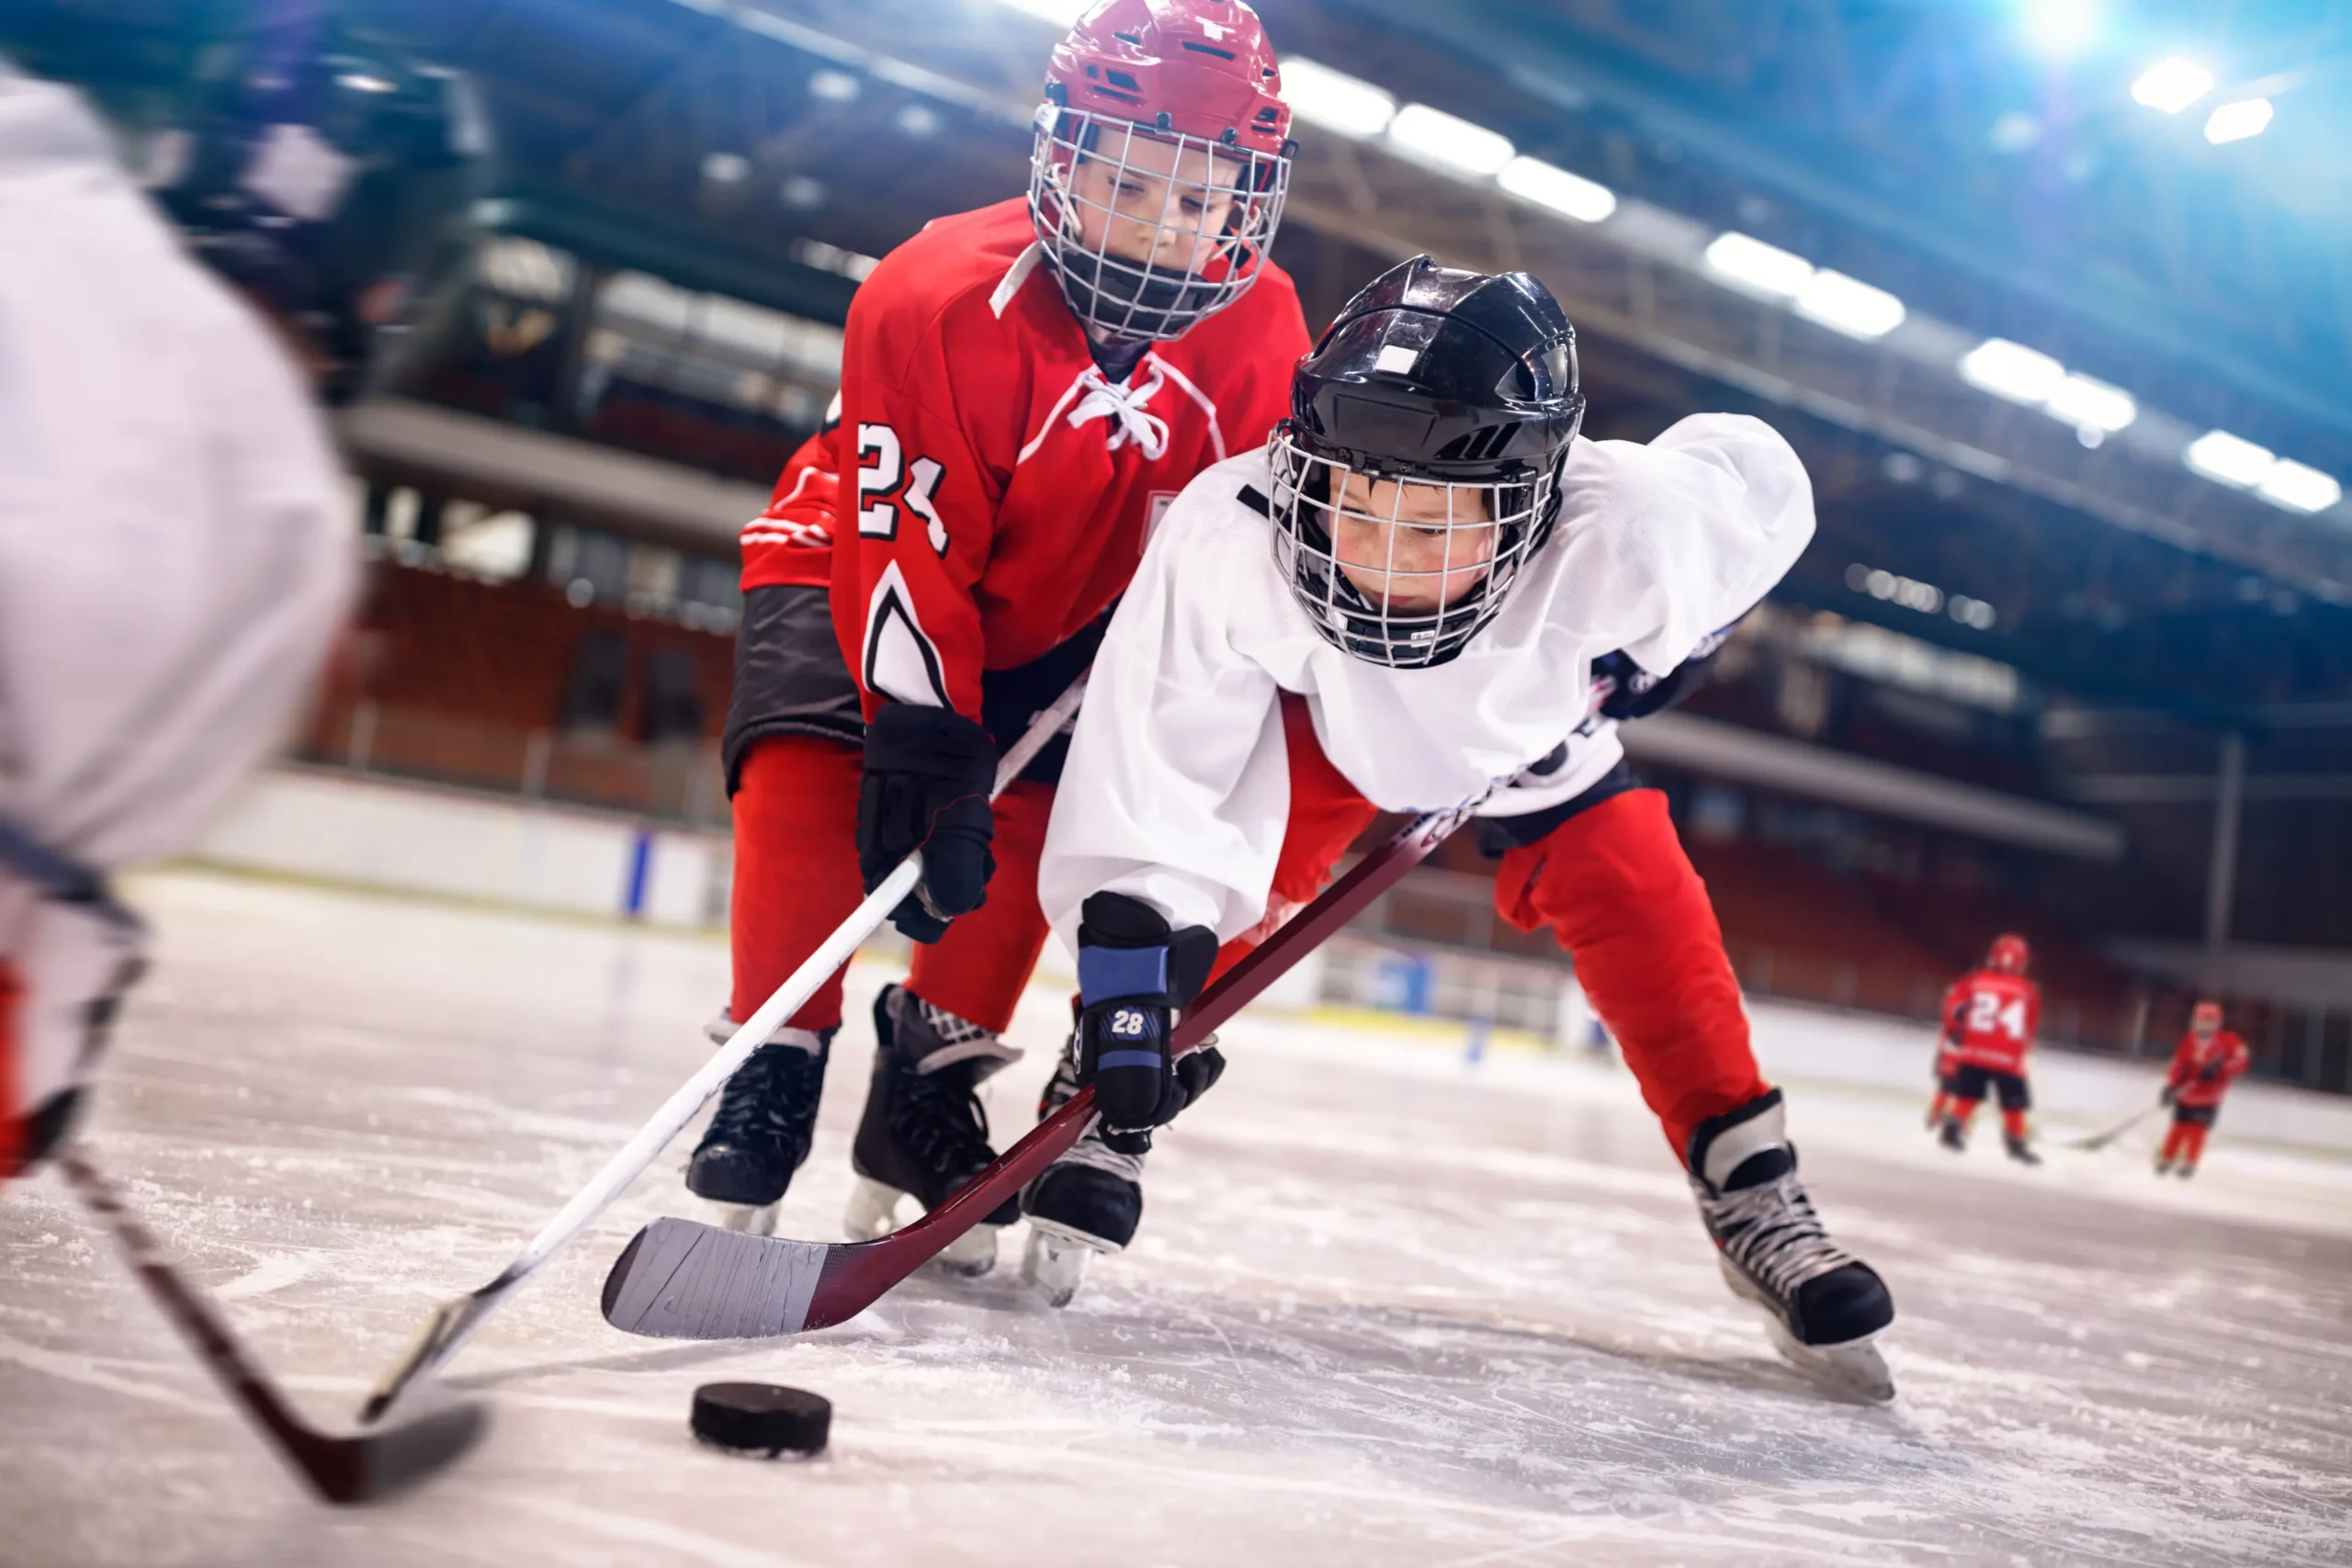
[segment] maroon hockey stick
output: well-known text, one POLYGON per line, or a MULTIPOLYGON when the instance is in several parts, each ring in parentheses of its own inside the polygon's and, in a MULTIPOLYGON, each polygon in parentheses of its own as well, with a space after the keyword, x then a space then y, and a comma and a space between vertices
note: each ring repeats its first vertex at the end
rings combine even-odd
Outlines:
POLYGON ((484 1427, 485 1414, 478 1404, 447 1406, 402 1426, 343 1438, 321 1432, 302 1420, 251 1361, 210 1305, 168 1264, 152 1234, 124 1208, 109 1185, 85 1156, 68 1152, 55 1162, 85 1206, 111 1228, 141 1282, 210 1371, 300 1476, 329 1503, 354 1504, 377 1500, 438 1471, 469 1449, 484 1427))
MULTIPOLYGON (((816 1243, 760 1236, 674 1217, 659 1218, 639 1231, 614 1264, 601 1294, 604 1315, 617 1329, 650 1337, 696 1339, 770 1337, 827 1327, 858 1314, 1025 1186, 1080 1138, 1092 1114, 1094 1092, 1089 1085, 963 1188, 917 1221, 884 1237, 854 1243, 816 1243)), ((1199 997, 1172 1032, 1178 1054, 1195 1048, 1301 958, 1389 889, 1472 815, 1469 805, 1417 818, 1375 849, 1199 997)))

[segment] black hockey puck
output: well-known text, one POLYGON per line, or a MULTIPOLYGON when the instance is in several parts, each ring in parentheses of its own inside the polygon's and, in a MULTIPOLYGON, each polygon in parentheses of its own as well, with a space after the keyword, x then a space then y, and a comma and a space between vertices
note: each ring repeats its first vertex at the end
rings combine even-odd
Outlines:
POLYGON ((756 1382, 718 1382, 700 1386, 695 1393, 690 1421, 693 1432, 702 1442, 734 1452, 775 1458, 783 1454, 813 1455, 825 1449, 830 1432, 831 1404, 824 1397, 803 1390, 756 1382))

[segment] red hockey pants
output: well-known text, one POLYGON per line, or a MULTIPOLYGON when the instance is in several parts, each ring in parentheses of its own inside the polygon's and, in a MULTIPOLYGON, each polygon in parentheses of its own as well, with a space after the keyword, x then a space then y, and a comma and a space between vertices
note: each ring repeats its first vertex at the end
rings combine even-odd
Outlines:
MULTIPOLYGON (((747 1019, 863 898, 855 843, 855 818, 863 759, 859 749, 831 740, 787 735, 760 741, 746 757, 734 802, 735 859, 730 924, 733 972, 732 1018, 747 1019)), ((916 945, 909 982, 917 994, 938 1007, 996 1032, 1007 1027, 1047 933, 1036 896, 1036 871, 1054 791, 1050 785, 1017 781, 995 802, 994 873, 982 908, 954 921, 940 942, 916 945)), ((842 1021, 842 981, 837 972, 789 1021, 795 1026, 820 1031, 842 1021)))
MULTIPOLYGON (((1768 1089, 1753 1055, 1737 986, 1706 890, 1679 842, 1661 793, 1645 788, 1615 795, 1571 818, 1538 842, 1506 853, 1497 879, 1496 908, 1521 931, 1548 928, 1575 958, 1578 980, 1614 1037, 1679 1160, 1699 1123, 1745 1104, 1768 1089)), ((1317 748, 1302 711, 1285 728, 1291 763, 1292 814, 1275 875, 1275 894, 1295 904, 1312 897, 1341 853, 1375 814, 1317 748)), ((1235 962, 1249 944, 1237 941, 1220 953, 1220 969, 1235 962)))

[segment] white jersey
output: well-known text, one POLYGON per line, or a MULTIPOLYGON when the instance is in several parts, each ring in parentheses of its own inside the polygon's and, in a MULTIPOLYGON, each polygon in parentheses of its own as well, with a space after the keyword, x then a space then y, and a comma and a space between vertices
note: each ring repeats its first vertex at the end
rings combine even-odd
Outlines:
POLYGON ((1371 802, 1395 813, 1451 807, 1509 780, 1481 814, 1515 816, 1564 802, 1589 788, 1623 757, 1613 723, 1594 715, 1592 661, 1620 649, 1657 676, 1672 671, 1711 634, 1744 615, 1792 566, 1815 529, 1811 486, 1798 457, 1770 427, 1748 416, 1701 415, 1684 419, 1650 444, 1578 440, 1565 466, 1558 525, 1494 620, 1452 661, 1429 669, 1390 669, 1354 658, 1320 637, 1274 561, 1265 501, 1273 489, 1264 449, 1206 468, 1170 506, 1098 653, 1052 816, 1039 875, 1040 902, 1057 932, 1072 943, 1082 900, 1108 890, 1147 900, 1177 926, 1205 925, 1227 941, 1262 915, 1289 810, 1289 784, 1277 693, 1303 695, 1328 759, 1371 802))
POLYGON ((103 129, 74 92, 16 73, 0 61, 0 813, 59 852, 100 869, 179 849, 234 782, 280 737, 346 609, 357 570, 356 529, 346 481, 293 365, 256 315, 191 258, 120 168, 103 129))

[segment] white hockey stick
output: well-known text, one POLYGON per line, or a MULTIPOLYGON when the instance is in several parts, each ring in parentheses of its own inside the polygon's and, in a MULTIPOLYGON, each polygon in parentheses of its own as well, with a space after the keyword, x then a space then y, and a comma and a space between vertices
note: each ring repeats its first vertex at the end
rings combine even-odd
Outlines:
MULTIPOLYGON (((413 1382, 446 1363, 505 1299, 580 1234, 644 1171, 707 1100, 888 919, 891 911, 915 889, 922 871, 919 851, 909 855, 730 1037, 496 1278, 473 1292, 443 1303, 378 1384, 360 1413, 363 1423, 379 1420, 413 1382)), ((1082 673, 1030 727, 1001 761, 990 796, 1000 794, 1072 719, 1083 695, 1087 678, 1082 673)))

